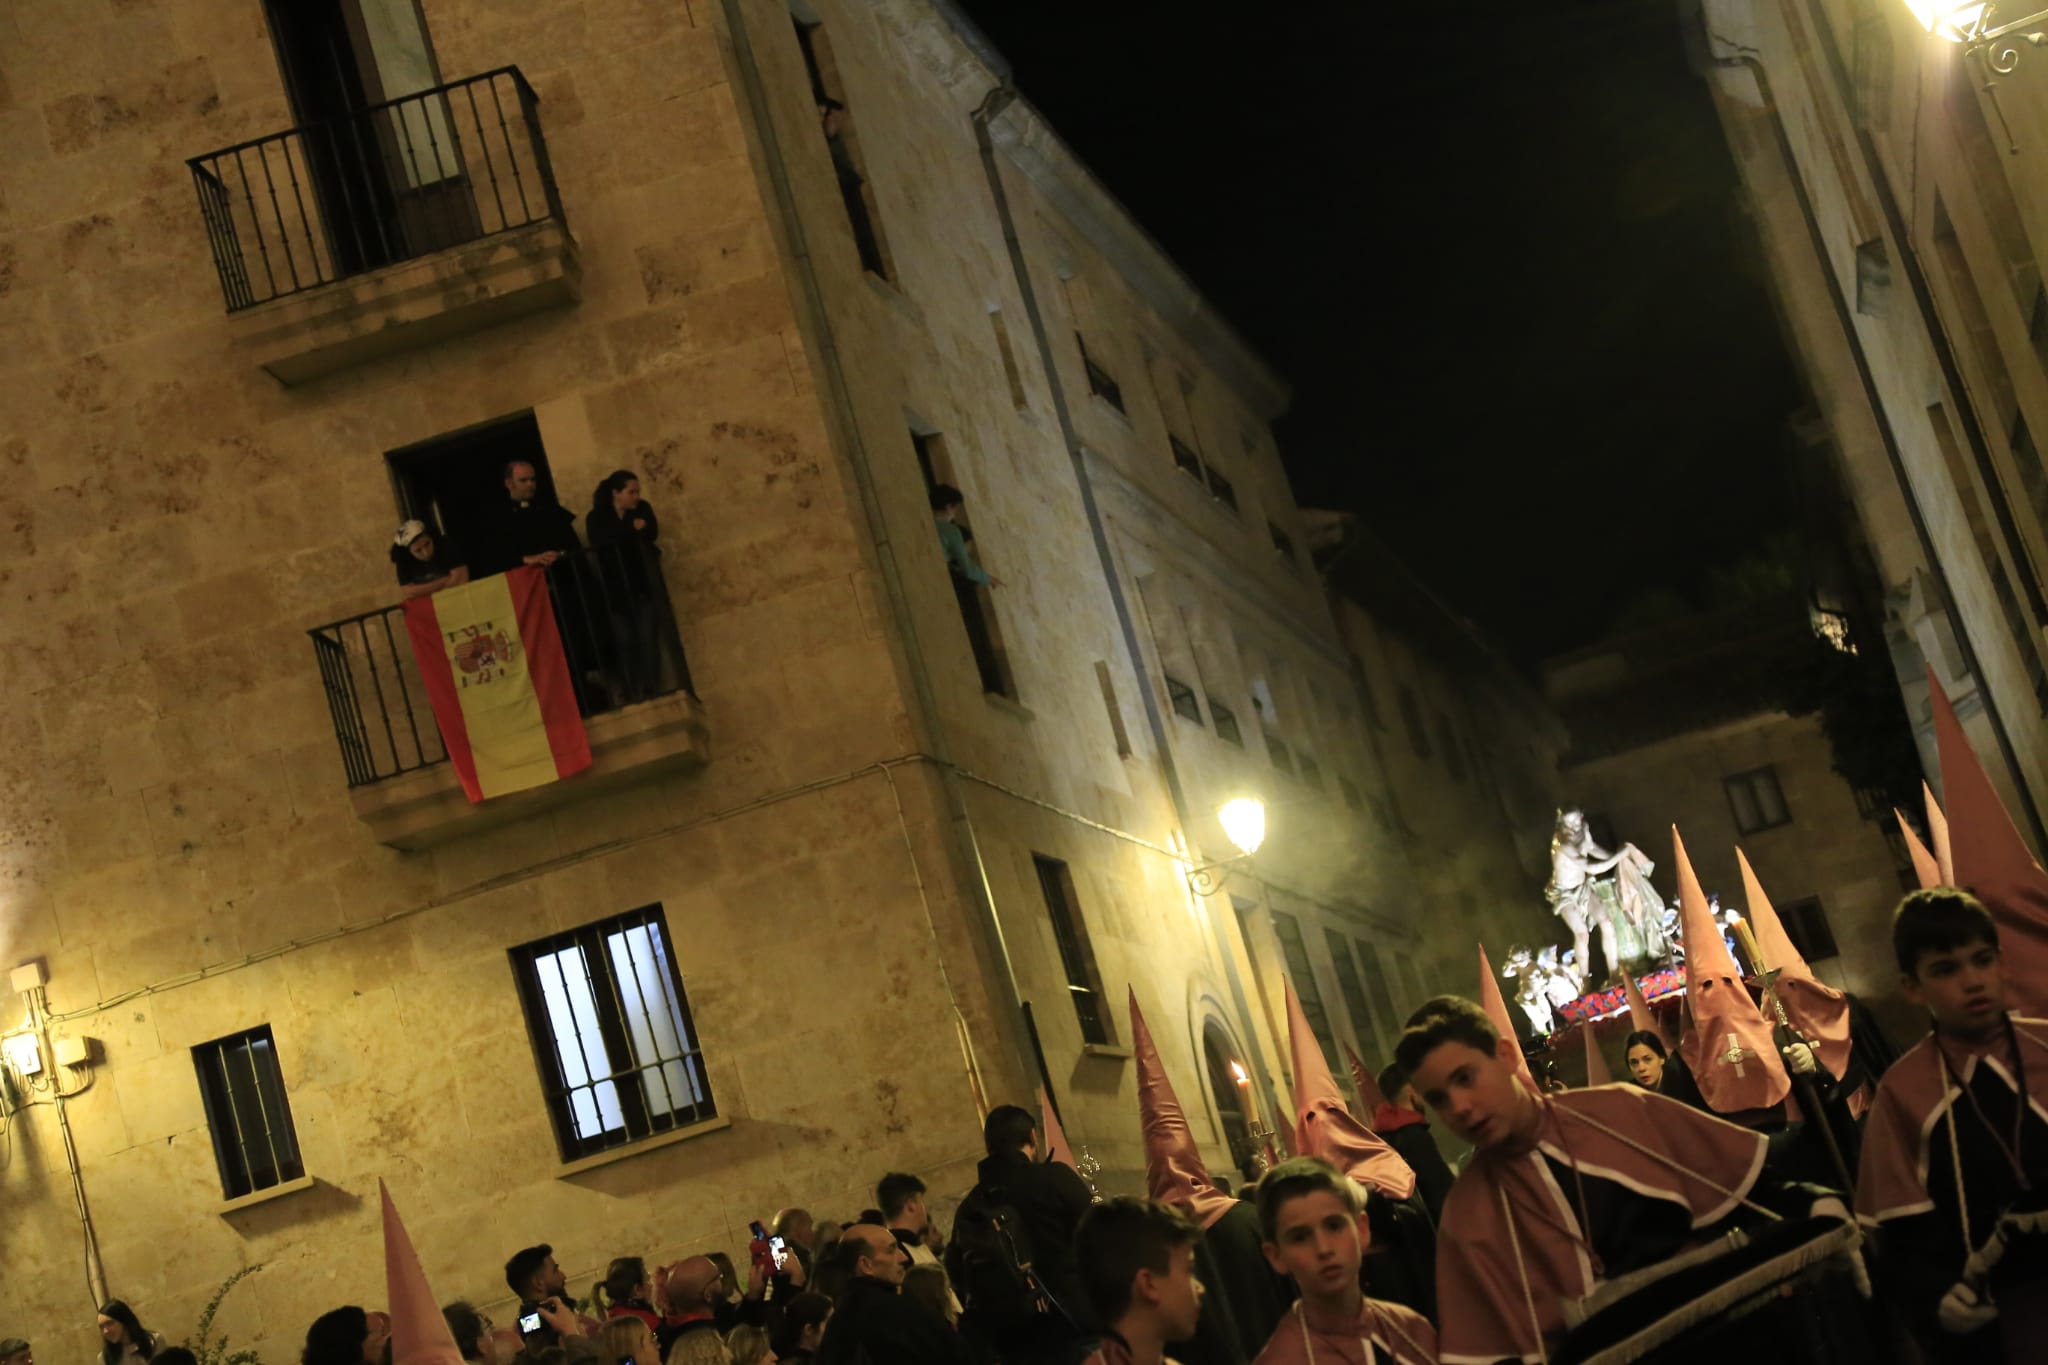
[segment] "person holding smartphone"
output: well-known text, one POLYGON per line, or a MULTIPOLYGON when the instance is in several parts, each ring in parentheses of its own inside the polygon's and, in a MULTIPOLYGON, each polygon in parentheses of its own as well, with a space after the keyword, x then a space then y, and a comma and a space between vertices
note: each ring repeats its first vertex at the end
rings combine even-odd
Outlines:
POLYGON ((567 1290, 566 1276, 557 1263, 549 1245, 543 1244, 519 1250, 505 1265, 505 1279, 509 1289, 519 1297, 518 1326, 521 1341, 529 1351, 559 1345, 576 1365, 597 1361, 599 1344, 585 1331, 567 1290))

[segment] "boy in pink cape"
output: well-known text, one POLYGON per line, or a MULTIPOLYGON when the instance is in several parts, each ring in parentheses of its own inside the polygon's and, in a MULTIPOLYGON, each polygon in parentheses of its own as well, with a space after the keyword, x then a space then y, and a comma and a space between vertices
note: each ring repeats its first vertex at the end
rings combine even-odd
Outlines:
POLYGON ((1878 1269, 1888 1299, 1900 1308, 1930 1363, 2036 1360, 2048 1336, 2048 1214, 2038 1191, 2048 1189, 2048 1122, 2040 1096, 2048 1090, 2048 1023, 2009 1013, 1999 927, 1983 905, 1963 891, 1945 887, 1909 894, 1894 913, 1893 942, 1906 996, 1929 1015, 1933 1031, 1885 1072, 1865 1126, 1856 1201, 1859 1218, 1880 1230, 1878 1269))
POLYGON ((1301 1295, 1281 1321, 1255 1363, 1259 1365, 1432 1365, 1438 1361, 1436 1331, 1424 1317, 1406 1307, 1366 1297, 1361 1285, 1361 1264, 1370 1236, 1361 1187, 1322 1158, 1300 1156, 1273 1167, 1261 1181, 1256 1194, 1266 1257, 1275 1271, 1292 1279, 1301 1295))
POLYGON ((1847 1222, 1848 1210, 1831 1192, 1790 1184, 1765 1171, 1766 1137, 1635 1086, 1611 1085, 1541 1095, 1517 1074, 1518 1043, 1502 1036, 1475 1003, 1446 995, 1427 1002, 1411 1019, 1396 1049, 1396 1060, 1450 1130, 1477 1148, 1446 1200, 1438 1237, 1437 1282, 1441 1360, 1465 1364, 1546 1358, 1565 1339, 1567 1303, 1584 1304, 1603 1284, 1707 1243, 1731 1227, 1811 1214, 1847 1222))

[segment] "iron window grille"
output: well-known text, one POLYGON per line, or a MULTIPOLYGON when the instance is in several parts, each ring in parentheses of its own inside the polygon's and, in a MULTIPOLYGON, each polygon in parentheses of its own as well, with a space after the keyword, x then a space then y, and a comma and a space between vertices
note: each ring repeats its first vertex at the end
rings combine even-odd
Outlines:
POLYGON ((234 1199, 305 1177, 306 1173, 285 1091, 271 1027, 265 1025, 191 1049, 225 1199, 234 1199))
POLYGON ((1326 1060, 1334 1067, 1340 1064, 1334 1035, 1327 1010, 1319 988, 1298 919, 1292 914, 1276 910, 1272 914, 1272 921, 1289 977, 1312 1033, 1322 1048, 1326 1060))
POLYGON ((509 950, 540 1076, 562 1160, 572 1160, 714 1118, 717 1113, 701 1050, 660 905, 655 904, 509 950))
POLYGON ((1171 706, 1175 713, 1198 724, 1202 722, 1200 704, 1192 687, 1170 675, 1163 675, 1171 706))
POLYGON ((1384 1056, 1386 1051, 1380 1039, 1378 1027, 1371 1015, 1366 996, 1353 959, 1349 943, 1337 929, 1325 927, 1325 937, 1344 1003, 1358 1044, 1370 1056, 1384 1056))
POLYGON ((1365 805, 1361 791, 1350 778, 1340 775, 1338 781, 1341 794, 1346 806, 1355 813, 1361 814, 1365 813, 1365 805))
POLYGON ((1739 833, 1748 834, 1789 824, 1791 820, 1774 768, 1767 766, 1723 779, 1725 788, 1739 833))
POLYGON ((1033 858, 1084 1044, 1110 1044, 1112 1040, 1107 1020, 1099 971, 1086 928, 1079 912, 1067 863, 1035 853, 1033 858))
POLYGON ((1208 700, 1208 704, 1217 737, 1242 747, 1241 730, 1233 710, 1218 702, 1212 695, 1208 700))
POLYGON ((1127 413, 1119 383, 1090 355, 1084 338, 1077 332, 1076 336, 1091 394, 1100 396, 1120 413, 1127 413))

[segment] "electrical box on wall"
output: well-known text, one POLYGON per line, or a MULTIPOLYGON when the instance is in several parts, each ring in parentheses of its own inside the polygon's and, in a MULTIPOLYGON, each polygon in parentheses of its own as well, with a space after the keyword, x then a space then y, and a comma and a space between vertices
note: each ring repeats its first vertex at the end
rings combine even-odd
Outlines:
POLYGON ((91 1065, 97 1058, 98 1045, 96 1039, 89 1037, 60 1037, 54 1041, 54 1055, 58 1064, 71 1067, 82 1067, 91 1065))
POLYGON ((29 992, 45 984, 47 979, 42 959, 35 959, 13 969, 10 974, 10 985, 13 992, 17 994, 29 992))

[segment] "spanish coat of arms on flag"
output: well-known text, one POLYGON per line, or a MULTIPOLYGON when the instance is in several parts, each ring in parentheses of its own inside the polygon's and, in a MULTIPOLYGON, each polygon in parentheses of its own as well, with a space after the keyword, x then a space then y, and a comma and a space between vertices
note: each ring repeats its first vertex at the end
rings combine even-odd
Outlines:
POLYGON ((471 802, 542 785, 588 768, 591 756, 542 568, 524 566, 407 601, 404 613, 416 660, 450 759, 471 802))

